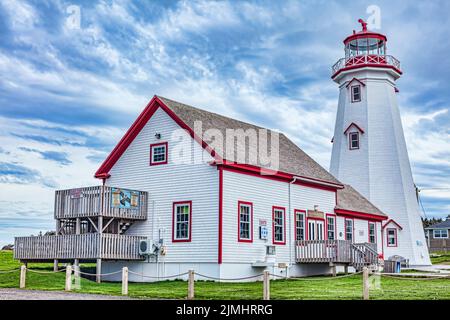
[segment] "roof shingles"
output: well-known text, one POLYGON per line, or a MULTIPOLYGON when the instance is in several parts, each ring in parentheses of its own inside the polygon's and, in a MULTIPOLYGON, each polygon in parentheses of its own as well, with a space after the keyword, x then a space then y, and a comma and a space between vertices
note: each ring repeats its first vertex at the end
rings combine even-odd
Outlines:
MULTIPOLYGON (((193 130, 196 121, 200 121, 202 129, 201 133, 204 141, 213 140, 213 137, 208 135, 208 130, 215 129, 221 132, 225 143, 226 129, 240 129, 244 130, 253 129, 259 132, 259 130, 267 130, 267 139, 269 142, 273 131, 251 124, 194 107, 169 99, 157 95, 160 100, 193 130)), ((279 132, 279 166, 276 170, 298 176, 316 179, 336 184, 342 184, 337 179, 315 161, 283 134, 279 132)), ((386 216, 384 213, 349 185, 344 185, 344 189, 339 189, 337 197, 338 201, 336 209, 340 209, 377 215, 386 216)), ((233 143, 234 150, 232 154, 242 152, 246 155, 245 163, 267 168, 268 166, 257 159, 258 163, 249 163, 249 153, 257 153, 258 149, 257 144, 252 144, 248 139, 243 143, 233 143)), ((224 159, 235 161, 236 158, 231 159, 227 158, 226 143, 223 147, 219 145, 215 146, 215 151, 224 159)))

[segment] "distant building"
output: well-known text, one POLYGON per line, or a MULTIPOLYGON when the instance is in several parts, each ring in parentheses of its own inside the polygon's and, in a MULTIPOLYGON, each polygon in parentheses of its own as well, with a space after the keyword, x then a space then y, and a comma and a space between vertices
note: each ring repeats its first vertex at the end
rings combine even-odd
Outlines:
POLYGON ((450 219, 448 218, 442 222, 437 223, 425 228, 425 231, 427 240, 427 244, 430 252, 441 251, 450 251, 450 242, 449 238, 450 228, 450 219))

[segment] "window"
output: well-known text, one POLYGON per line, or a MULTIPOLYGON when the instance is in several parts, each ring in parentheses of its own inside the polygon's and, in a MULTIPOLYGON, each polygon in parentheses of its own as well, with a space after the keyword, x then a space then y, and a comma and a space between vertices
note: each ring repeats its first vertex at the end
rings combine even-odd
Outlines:
POLYGON ((437 230, 433 230, 433 237, 436 238, 448 238, 448 230, 446 229, 435 229, 437 230))
POLYGON ((353 132, 349 133, 349 149, 352 150, 359 149, 359 132, 353 132))
POLYGON ((351 88, 351 92, 352 102, 360 102, 361 100, 361 86, 359 85, 355 86, 352 86, 351 88))
POLYGON ((253 242, 253 207, 252 203, 248 202, 239 201, 238 204, 239 211, 238 222, 238 242, 253 242))
POLYGON ((369 243, 376 243, 376 226, 374 222, 369 222, 368 225, 368 239, 369 243))
POLYGON ((330 240, 335 240, 335 216, 327 216, 327 239, 330 240))
POLYGON ((162 142, 164 143, 152 144, 150 147, 150 165, 156 165, 167 164, 168 162, 168 146, 167 142, 162 142))
POLYGON ((173 232, 172 237, 173 242, 186 242, 191 241, 191 228, 192 216, 191 212, 192 206, 191 200, 186 202, 177 202, 173 203, 173 232))
POLYGON ((305 239, 305 212, 296 210, 295 213, 295 229, 296 241, 306 240, 305 239))
POLYGON ((397 230, 392 228, 388 228, 390 229, 387 229, 387 246, 390 247, 397 247, 397 230))
POLYGON ((277 207, 273 207, 273 243, 276 244, 284 244, 286 243, 285 238, 285 208, 277 207))
POLYGON ((353 241, 353 220, 351 219, 345 219, 345 239, 348 240, 353 241))

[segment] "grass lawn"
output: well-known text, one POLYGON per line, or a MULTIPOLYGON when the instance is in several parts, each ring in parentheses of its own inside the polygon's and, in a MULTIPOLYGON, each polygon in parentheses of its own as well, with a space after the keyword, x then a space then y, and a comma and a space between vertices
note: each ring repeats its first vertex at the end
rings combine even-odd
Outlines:
POLYGON ((434 264, 448 264, 450 269, 450 252, 435 252, 437 253, 433 253, 430 258, 433 265, 434 264))
MULTIPOLYGON (((305 280, 283 280, 271 281, 271 299, 361 299, 362 291, 362 280, 360 274, 346 278, 316 277, 305 280)), ((395 279, 382 277, 377 289, 370 290, 371 299, 450 299, 450 279, 414 280, 395 279)), ((195 286, 196 299, 262 299, 262 282, 240 283, 218 283, 206 281, 196 281, 195 286)), ((129 283, 129 293, 130 297, 173 299, 185 299, 187 292, 187 282, 181 281, 164 281, 155 283, 129 283)), ((27 271, 27 289, 54 290, 64 290, 65 272, 46 274, 38 274, 27 271)), ((99 284, 85 279, 81 279, 81 288, 77 292, 117 295, 121 294, 121 283, 103 283, 99 284)), ((0 251, 0 270, 11 270, 20 266, 18 262, 12 259, 12 251, 0 251)), ((19 272, 0 274, 0 288, 17 288, 19 281, 19 272)), ((29 264, 28 268, 51 271, 53 266, 49 264, 29 264)))

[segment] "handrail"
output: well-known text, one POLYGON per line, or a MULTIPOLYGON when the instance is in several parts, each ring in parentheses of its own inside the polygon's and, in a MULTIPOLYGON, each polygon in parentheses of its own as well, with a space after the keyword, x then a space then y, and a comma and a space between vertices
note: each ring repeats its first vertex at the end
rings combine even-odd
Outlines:
POLYGON ((61 190, 55 191, 55 200, 54 219, 65 219, 82 218, 100 216, 139 220, 143 220, 147 219, 147 212, 148 192, 133 190, 132 197, 137 205, 133 206, 125 207, 113 205, 113 196, 115 193, 115 189, 122 189, 120 188, 105 186, 95 186, 61 190), (106 202, 101 200, 106 198, 106 202))
POLYGON ((348 58, 342 58, 337 61, 332 67, 332 73, 333 75, 342 69, 354 66, 369 64, 370 65, 387 65, 392 66, 399 70, 401 70, 400 61, 393 56, 389 55, 361 55, 348 58))

